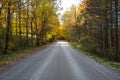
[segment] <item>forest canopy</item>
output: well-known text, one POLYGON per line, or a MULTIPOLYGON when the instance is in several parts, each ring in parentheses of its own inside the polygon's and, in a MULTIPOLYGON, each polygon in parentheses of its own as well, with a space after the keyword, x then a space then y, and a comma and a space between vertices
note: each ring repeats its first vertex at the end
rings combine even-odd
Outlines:
POLYGON ((93 53, 96 55, 97 55, 108 58, 108 59, 113 60, 120 61, 120 25, 120 1, 118 0, 83 0, 81 4, 80 3, 77 9, 76 5, 72 5, 70 10, 66 11, 63 15, 62 18, 63 22, 63 26, 67 29, 64 30, 68 33, 65 35, 69 35, 70 36, 65 39, 67 39, 72 42, 73 42, 79 46, 83 49, 93 53))
POLYGON ((72 5, 71 8, 62 15, 62 23, 60 22, 59 17, 59 12, 61 9, 60 4, 61 6, 61 1, 59 0, 0 0, 0 54, 6 54, 12 51, 15 51, 19 49, 23 49, 27 47, 40 46, 49 42, 55 41, 59 39, 68 40, 66 41, 72 42, 78 45, 84 49, 95 54, 100 56, 105 57, 111 60, 120 61, 120 26, 120 1, 118 0, 82 0, 82 4, 81 2, 77 8, 76 5, 72 5))
POLYGON ((56 32, 58 30, 56 30, 59 25, 59 22, 57 12, 59 9, 59 1, 53 0, 0 0, 0 53, 3 54, 1 53, 5 54, 12 50, 15 50, 20 48, 24 48, 30 46, 39 46, 48 42, 53 41, 55 40, 56 32))

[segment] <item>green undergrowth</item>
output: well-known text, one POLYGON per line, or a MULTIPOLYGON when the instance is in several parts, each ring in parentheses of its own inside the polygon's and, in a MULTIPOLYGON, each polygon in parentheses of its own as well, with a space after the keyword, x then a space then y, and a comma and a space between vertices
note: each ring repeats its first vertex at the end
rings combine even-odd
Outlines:
POLYGON ((11 63, 11 62, 16 61, 25 57, 28 55, 32 54, 48 46, 49 44, 50 46, 50 43, 48 44, 37 47, 30 47, 25 49, 21 49, 14 52, 9 53, 5 55, 0 55, 0 66, 11 63))
POLYGON ((86 51, 88 50, 80 45, 81 44, 75 43, 70 43, 73 47, 86 55, 90 58, 94 59, 95 60, 100 63, 110 67, 116 70, 120 71, 120 62, 111 61, 106 58, 101 57, 93 54, 88 51, 86 51))

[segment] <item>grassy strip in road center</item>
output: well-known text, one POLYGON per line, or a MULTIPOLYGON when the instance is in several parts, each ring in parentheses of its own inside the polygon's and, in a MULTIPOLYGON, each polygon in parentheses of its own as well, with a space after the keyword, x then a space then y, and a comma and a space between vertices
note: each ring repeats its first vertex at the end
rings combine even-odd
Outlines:
POLYGON ((73 42, 70 43, 73 47, 74 48, 78 50, 86 55, 90 58, 95 60, 100 63, 106 66, 111 67, 111 68, 120 72, 120 62, 111 61, 105 58, 97 56, 89 52, 84 50, 83 47, 76 43, 71 43, 73 42))

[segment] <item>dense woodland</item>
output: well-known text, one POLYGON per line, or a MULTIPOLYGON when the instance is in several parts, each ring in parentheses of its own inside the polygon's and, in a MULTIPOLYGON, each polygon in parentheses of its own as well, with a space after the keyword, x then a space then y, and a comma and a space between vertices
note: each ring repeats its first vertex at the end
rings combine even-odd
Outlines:
POLYGON ((19 49, 23 49, 29 47, 40 46, 49 42, 54 41, 58 39, 65 39, 68 41, 73 42, 80 45, 83 49, 93 53, 96 55, 100 56, 105 57, 111 60, 120 61, 120 1, 118 0, 83 0, 81 4, 77 7, 74 5, 72 5, 70 10, 66 11, 62 16, 63 23, 60 25, 57 12, 60 10, 60 1, 56 0, 0 0, 0 54, 6 54, 19 49))
POLYGON ((62 17, 63 21, 64 31, 70 34, 67 35, 62 37, 69 39, 69 41, 74 42, 84 49, 95 54, 96 55, 100 56, 105 57, 111 60, 120 61, 120 1, 118 0, 83 0, 82 5, 81 3, 77 9, 73 4, 70 10, 65 12, 62 17))
POLYGON ((0 54, 6 54, 12 52, 10 51, 15 51, 19 49, 23 49, 29 47, 41 46, 42 45, 55 40, 55 37, 53 36, 56 36, 57 28, 55 27, 59 26, 59 22, 57 12, 60 8, 59 9, 59 4, 57 4, 61 1, 51 0, 0 0, 0 54))

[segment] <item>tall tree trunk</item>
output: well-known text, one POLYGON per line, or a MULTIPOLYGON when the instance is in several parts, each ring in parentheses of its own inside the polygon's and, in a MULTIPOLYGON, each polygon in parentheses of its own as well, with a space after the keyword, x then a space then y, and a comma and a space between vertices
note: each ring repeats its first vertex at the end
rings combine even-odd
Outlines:
POLYGON ((19 0, 19 43, 21 47, 21 41, 22 35, 21 22, 21 0, 19 0))
POLYGON ((37 21, 35 11, 34 13, 34 20, 35 26, 36 38, 36 46, 39 46, 40 45, 39 40, 39 36, 37 24, 37 21))
POLYGON ((10 2, 8 0, 8 5, 7 18, 7 23, 6 34, 5 43, 4 54, 6 54, 9 46, 10 36, 11 23, 11 19, 10 8, 10 2))
POLYGON ((33 44, 33 25, 32 21, 33 21, 32 19, 30 24, 31 30, 31 47, 33 44))
POLYGON ((17 16, 17 12, 16 14, 16 36, 18 36, 18 24, 17 19, 18 21, 17 16))
POLYGON ((27 0, 27 14, 26 27, 26 43, 28 43, 28 31, 29 21, 28 23, 29 15, 29 5, 28 4, 29 0, 27 0))
POLYGON ((119 49, 119 45, 118 32, 118 0, 115 0, 115 41, 116 53, 116 60, 119 61, 120 61, 120 56, 119 49))
POLYGON ((110 44, 111 48, 113 48, 114 44, 114 40, 113 27, 113 8, 112 10, 113 6, 112 7, 113 3, 113 0, 110 0, 110 39, 111 37, 110 44))
POLYGON ((104 38, 105 50, 105 54, 106 52, 105 56, 108 56, 109 49, 108 51, 109 47, 109 42, 107 41, 109 41, 108 28, 109 24, 108 26, 108 13, 107 15, 108 9, 108 0, 105 0, 105 14, 103 15, 105 15, 104 28, 104 38))

